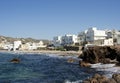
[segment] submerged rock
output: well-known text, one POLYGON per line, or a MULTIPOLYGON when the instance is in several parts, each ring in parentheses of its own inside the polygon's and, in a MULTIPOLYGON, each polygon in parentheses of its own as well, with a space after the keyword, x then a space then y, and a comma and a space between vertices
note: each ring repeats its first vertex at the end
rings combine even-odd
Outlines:
POLYGON ((91 67, 91 64, 87 62, 81 61, 79 61, 79 65, 82 67, 91 67))
POLYGON ((20 63, 20 59, 16 58, 12 58, 14 59, 10 60, 10 62, 15 63, 20 63))
POLYGON ((72 63, 76 61, 75 60, 71 58, 70 57, 67 61, 68 63, 72 63))

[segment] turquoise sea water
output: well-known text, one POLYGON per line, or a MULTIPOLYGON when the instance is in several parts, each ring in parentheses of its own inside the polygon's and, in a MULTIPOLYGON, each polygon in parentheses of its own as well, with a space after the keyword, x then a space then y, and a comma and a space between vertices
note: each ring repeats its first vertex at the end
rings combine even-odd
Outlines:
POLYGON ((69 81, 70 82, 75 82, 80 83, 81 81, 82 80, 87 78, 91 76, 95 73, 98 72, 93 69, 87 68, 83 68, 78 65, 78 61, 77 57, 72 57, 75 61, 76 62, 71 63, 67 62, 68 58, 72 58, 69 56, 70 57, 61 57, 56 55, 42 54, 21 54, 13 53, 15 54, 9 53, 0 53, 0 83, 64 83, 69 81), (14 58, 18 58, 20 59, 20 63, 11 63, 10 60, 14 58))

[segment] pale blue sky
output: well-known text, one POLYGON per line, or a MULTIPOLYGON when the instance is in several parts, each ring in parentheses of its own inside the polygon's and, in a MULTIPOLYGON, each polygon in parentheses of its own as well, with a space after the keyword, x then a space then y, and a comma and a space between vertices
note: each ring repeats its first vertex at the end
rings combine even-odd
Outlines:
POLYGON ((120 0, 0 0, 0 35, 2 35, 14 37, 29 37, 41 39, 52 39, 53 37, 54 36, 68 34, 77 34, 77 33, 86 29, 90 27, 97 27, 100 29, 111 29, 115 28, 120 30, 120 0))

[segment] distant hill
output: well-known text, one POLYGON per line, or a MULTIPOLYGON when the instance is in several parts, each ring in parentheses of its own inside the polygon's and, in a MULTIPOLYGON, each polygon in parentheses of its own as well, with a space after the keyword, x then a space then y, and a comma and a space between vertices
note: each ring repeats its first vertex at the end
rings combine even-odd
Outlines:
POLYGON ((3 36, 0 36, 0 42, 4 41, 12 43, 17 40, 23 41, 21 42, 23 43, 32 42, 39 43, 37 42, 42 41, 46 44, 50 44, 50 41, 48 40, 43 39, 39 39, 27 38, 16 38, 3 36))

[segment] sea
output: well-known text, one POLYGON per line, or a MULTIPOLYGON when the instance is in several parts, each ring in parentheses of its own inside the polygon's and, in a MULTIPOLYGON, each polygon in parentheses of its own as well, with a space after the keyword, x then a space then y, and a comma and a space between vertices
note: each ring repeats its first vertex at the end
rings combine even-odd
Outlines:
MULTIPOLYGON (((82 81, 91 77, 92 76, 96 73, 102 74, 108 76, 112 75, 114 69, 103 70, 99 70, 96 68, 90 68, 80 67, 79 64, 80 59, 75 55, 76 56, 65 56, 54 54, 41 54, 23 53, 10 53, 0 52, 0 83, 82 83, 82 81), (19 63, 15 63, 9 62, 14 58, 16 58, 20 60, 20 62, 19 63), (72 58, 74 61, 72 62, 67 61, 72 58)), ((115 71, 118 72, 118 70, 115 71)))

